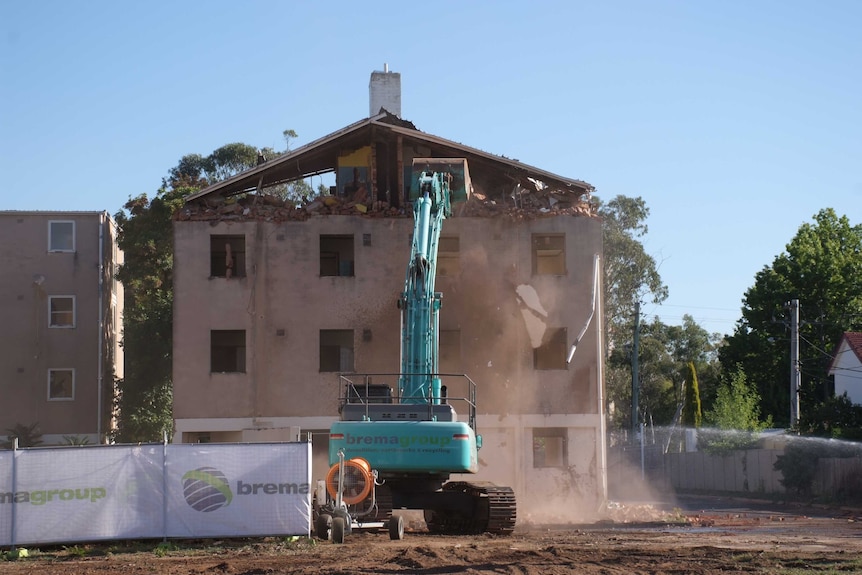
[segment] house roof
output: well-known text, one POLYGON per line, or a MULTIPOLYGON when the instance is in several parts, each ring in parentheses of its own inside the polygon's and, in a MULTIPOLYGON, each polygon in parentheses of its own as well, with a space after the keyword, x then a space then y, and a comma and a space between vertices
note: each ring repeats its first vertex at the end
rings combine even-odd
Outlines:
POLYGON ((841 353, 847 352, 852 353, 856 356, 860 363, 862 363, 862 332, 845 332, 837 347, 829 366, 828 372, 831 376, 837 365, 841 353))
POLYGON ((333 171, 336 166, 339 151, 346 148, 358 148, 368 144, 374 134, 383 131, 431 148, 433 157, 465 157, 474 172, 474 165, 491 167, 509 172, 514 176, 539 180, 547 185, 582 193, 595 191, 593 186, 581 180, 566 178, 506 157, 496 155, 436 136, 419 131, 413 124, 382 110, 379 114, 359 121, 225 180, 214 184, 186 198, 187 202, 215 195, 226 197, 244 193, 319 174, 333 171))

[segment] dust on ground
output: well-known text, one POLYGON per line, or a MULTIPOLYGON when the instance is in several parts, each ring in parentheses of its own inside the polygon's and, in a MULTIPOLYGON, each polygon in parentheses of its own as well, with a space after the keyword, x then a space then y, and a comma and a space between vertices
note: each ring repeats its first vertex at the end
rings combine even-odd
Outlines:
POLYGON ((158 540, 149 547, 137 541, 138 552, 111 551, 106 544, 40 550, 30 558, 0 564, 0 573, 11 575, 30 574, 56 575, 61 574, 236 575, 416 573, 425 574, 465 573, 477 575, 504 574, 681 574, 776 573, 811 572, 862 572, 862 512, 857 510, 825 509, 762 505, 699 509, 661 509, 649 504, 611 506, 608 520, 576 526, 520 526, 512 536, 440 536, 413 529, 400 541, 392 541, 385 530, 355 530, 342 545, 305 539, 295 541, 279 538, 169 543, 157 552, 158 540))

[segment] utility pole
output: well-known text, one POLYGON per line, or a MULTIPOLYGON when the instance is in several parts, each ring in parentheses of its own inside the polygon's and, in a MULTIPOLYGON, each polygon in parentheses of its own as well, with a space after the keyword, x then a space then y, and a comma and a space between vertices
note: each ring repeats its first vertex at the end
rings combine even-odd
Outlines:
POLYGON ((639 330, 640 304, 638 300, 635 305, 634 332, 633 341, 631 367, 632 365, 632 432, 634 436, 639 432, 639 365, 638 359, 639 355, 639 330))
POLYGON ((789 302, 789 308, 791 319, 790 381, 790 423, 791 427, 797 426, 800 410, 799 391, 801 387, 801 373, 799 359, 799 299, 794 299, 789 302))

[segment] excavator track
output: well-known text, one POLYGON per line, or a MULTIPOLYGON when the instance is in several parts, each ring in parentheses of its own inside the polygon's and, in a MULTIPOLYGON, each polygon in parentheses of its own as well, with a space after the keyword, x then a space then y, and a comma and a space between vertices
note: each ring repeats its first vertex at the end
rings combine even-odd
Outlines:
POLYGON ((456 513, 440 510, 426 510, 425 517, 429 531, 436 533, 455 534, 474 534, 483 532, 500 535, 510 535, 514 530, 516 519, 516 501, 514 491, 509 487, 500 486, 487 482, 448 482, 443 487, 443 491, 457 491, 470 495, 474 502, 472 512, 456 513))

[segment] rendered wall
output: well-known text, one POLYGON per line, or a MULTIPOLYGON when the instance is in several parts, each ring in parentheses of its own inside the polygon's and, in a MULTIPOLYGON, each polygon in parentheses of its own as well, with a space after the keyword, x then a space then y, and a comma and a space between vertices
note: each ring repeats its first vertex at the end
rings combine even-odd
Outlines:
MULTIPOLYGON (((198 433, 220 434, 270 427, 324 432, 337 416, 339 385, 336 373, 319 371, 319 330, 353 329, 356 373, 393 373, 399 370, 400 317, 395 302, 403 286, 412 230, 411 218, 369 218, 349 216, 321 216, 302 222, 183 221, 175 223, 174 316, 174 412, 177 441, 195 441, 198 433), (243 329, 247 334, 247 373, 209 373, 210 334, 212 330, 243 329), (245 236, 247 269, 246 277, 210 278, 209 245, 212 234, 245 236), (352 235, 354 239, 354 277, 320 277, 320 235, 352 235)), ((570 343, 589 320, 592 304, 594 255, 601 253, 601 222, 594 218, 562 216, 520 221, 486 218, 449 218, 444 224, 443 237, 459 237, 458 275, 438 277, 436 289, 444 294, 440 330, 460 332, 460 370, 470 376, 478 385, 478 427, 486 442, 480 454, 480 477, 514 486, 522 503, 533 497, 548 501, 529 487, 536 477, 564 487, 568 500, 591 509, 603 495, 604 450, 601 399, 600 306, 570 365, 563 369, 534 370, 533 344, 537 327, 565 328, 570 343), (569 465, 565 468, 532 469, 532 427, 568 427, 569 465), (565 275, 533 275, 532 234, 565 235, 565 275), (526 302, 523 293, 534 294, 526 302)), ((315 477, 320 477, 326 466, 315 443, 315 477)))

